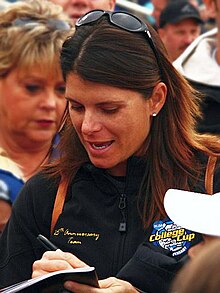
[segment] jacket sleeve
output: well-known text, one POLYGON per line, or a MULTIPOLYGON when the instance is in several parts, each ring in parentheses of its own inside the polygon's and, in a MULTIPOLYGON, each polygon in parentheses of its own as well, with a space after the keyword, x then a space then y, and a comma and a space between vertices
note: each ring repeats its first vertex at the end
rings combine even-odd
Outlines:
POLYGON ((186 256, 181 259, 176 259, 173 257, 169 256, 169 251, 155 246, 148 243, 142 243, 138 248, 134 255, 125 266, 121 269, 117 275, 118 278, 125 280, 129 282, 141 292, 152 293, 164 293, 168 292, 171 283, 178 270, 180 269, 187 259, 186 256))

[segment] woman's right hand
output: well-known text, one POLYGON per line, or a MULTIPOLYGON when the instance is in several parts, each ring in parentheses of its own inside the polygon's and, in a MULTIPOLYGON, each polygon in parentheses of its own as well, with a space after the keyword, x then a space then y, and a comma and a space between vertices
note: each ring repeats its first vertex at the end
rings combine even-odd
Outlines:
POLYGON ((58 250, 54 251, 48 251, 44 253, 41 259, 36 261, 33 263, 33 267, 32 278, 33 278, 47 274, 53 272, 61 270, 76 268, 83 267, 87 266, 87 265, 71 253, 61 251, 59 248, 58 250))

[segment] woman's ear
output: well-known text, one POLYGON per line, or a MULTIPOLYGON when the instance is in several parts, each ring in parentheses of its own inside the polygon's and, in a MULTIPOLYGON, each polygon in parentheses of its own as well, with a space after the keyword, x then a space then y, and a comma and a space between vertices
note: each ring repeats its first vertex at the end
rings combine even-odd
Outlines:
POLYGON ((167 93, 167 89, 166 85, 162 82, 159 82, 154 88, 151 96, 149 100, 150 112, 150 113, 152 116, 156 116, 159 113, 163 106, 166 100, 167 93))

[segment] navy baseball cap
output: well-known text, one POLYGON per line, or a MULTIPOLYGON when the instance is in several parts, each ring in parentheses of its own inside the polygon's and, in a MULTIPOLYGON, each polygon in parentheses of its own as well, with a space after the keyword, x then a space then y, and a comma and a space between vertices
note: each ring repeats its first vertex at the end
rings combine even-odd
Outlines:
POLYGON ((197 22, 202 24, 203 22, 200 16, 199 10, 187 0, 182 0, 178 1, 173 1, 168 4, 161 13, 159 23, 159 27, 161 28, 165 26, 167 24, 174 24, 186 19, 195 19, 197 22))

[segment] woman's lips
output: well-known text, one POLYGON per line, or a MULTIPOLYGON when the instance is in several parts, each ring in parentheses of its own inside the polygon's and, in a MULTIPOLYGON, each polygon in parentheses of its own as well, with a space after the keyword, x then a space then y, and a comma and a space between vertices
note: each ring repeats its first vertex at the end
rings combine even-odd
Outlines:
POLYGON ((114 141, 112 140, 113 141, 93 142, 86 141, 86 145, 85 145, 90 154, 95 156, 104 153, 110 149, 114 141))
POLYGON ((104 142, 100 143, 102 142, 96 143, 90 143, 90 144, 92 147, 93 148, 96 150, 100 150, 105 149, 110 146, 113 142, 114 141, 110 141, 108 142, 104 142))
POLYGON ((54 121, 52 120, 45 120, 41 119, 43 120, 38 120, 37 123, 38 124, 41 126, 46 127, 48 127, 52 125, 53 123, 54 125, 54 121))

